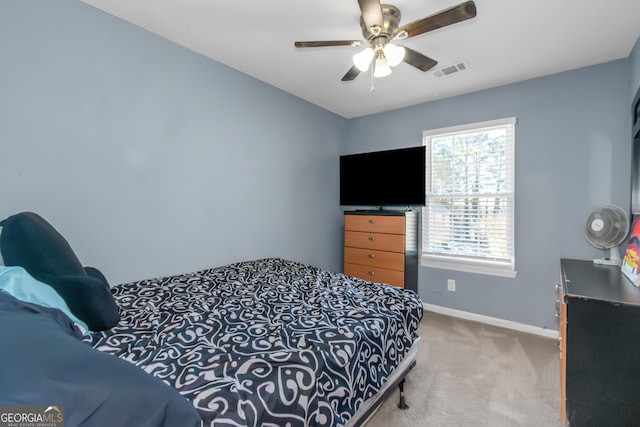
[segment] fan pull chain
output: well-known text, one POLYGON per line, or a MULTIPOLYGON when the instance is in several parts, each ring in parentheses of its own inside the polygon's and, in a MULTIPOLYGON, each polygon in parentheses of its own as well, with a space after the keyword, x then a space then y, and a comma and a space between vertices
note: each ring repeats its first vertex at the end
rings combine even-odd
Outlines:
POLYGON ((370 68, 370 93, 374 91, 375 90, 374 83, 375 62, 375 61, 376 60, 372 61, 370 68))

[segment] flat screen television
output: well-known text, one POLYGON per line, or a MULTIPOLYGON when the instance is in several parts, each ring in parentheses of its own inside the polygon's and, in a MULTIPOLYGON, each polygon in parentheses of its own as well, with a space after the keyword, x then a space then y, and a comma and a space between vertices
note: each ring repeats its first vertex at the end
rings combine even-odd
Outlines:
POLYGON ((346 155, 340 156, 340 206, 369 206, 382 208, 386 206, 420 206, 425 205, 425 180, 426 146, 399 149, 346 155))

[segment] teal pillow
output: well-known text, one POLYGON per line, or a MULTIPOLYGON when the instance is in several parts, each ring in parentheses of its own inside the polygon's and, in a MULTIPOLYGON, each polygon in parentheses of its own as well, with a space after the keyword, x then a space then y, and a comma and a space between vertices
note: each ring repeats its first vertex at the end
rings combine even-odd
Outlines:
MULTIPOLYGON (((1 249, 0 251, 0 266, 4 266, 5 264, 2 256, 1 249)), ((2 228, 0 225, 0 239, 1 241, 2 228)))
POLYGON ((5 291, 17 299, 22 301, 60 310, 83 329, 82 332, 87 333, 89 329, 86 323, 79 319, 73 314, 64 300, 52 287, 35 279, 22 267, 8 267, 0 266, 0 290, 5 291))
POLYGON ((43 218, 32 212, 22 212, 1 221, 0 250, 7 266, 21 266, 35 279, 53 287, 64 300, 72 312, 87 324, 92 331, 108 330, 119 322, 119 310, 104 276, 95 269, 85 269, 64 237, 50 224, 43 218))

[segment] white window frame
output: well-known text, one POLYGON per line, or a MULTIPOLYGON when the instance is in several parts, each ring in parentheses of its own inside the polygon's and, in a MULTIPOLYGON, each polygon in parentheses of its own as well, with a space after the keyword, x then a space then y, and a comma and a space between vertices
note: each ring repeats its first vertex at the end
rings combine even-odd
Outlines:
POLYGON ((516 117, 507 118, 423 131, 423 144, 427 147, 426 180, 427 204, 422 210, 422 238, 421 261, 422 266, 513 278, 517 276, 515 268, 515 131, 516 117), (433 138, 473 132, 496 127, 506 127, 511 138, 507 137, 507 144, 505 150, 507 165, 507 172, 510 176, 511 187, 500 193, 501 197, 506 197, 508 201, 507 221, 509 232, 507 244, 511 252, 506 259, 499 260, 488 257, 444 254, 429 250, 430 232, 429 214, 430 198, 441 198, 442 194, 435 195, 431 193, 431 142, 433 138))

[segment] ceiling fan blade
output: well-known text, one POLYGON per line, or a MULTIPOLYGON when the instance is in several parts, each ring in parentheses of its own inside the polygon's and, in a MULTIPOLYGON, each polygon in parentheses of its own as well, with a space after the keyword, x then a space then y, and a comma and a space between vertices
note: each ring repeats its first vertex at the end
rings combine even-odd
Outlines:
MULTIPOLYGON (((381 29, 384 23, 383 18, 382 9, 381 5, 380 0, 357 0, 362 14, 362 18, 367 28, 371 30, 372 27, 377 27, 381 29)), ((375 30, 370 32, 376 34, 375 30)))
POLYGON ((406 31, 406 37, 400 38, 407 38, 412 37, 441 28, 475 17, 477 13, 475 2, 471 0, 465 2, 444 10, 440 12, 422 19, 414 21, 398 28, 394 33, 393 38, 406 31))
POLYGON ((294 44, 296 48, 326 47, 333 46, 357 46, 362 45, 362 41, 358 40, 339 40, 335 41, 296 41, 294 44))
POLYGON ((437 61, 407 47, 403 46, 405 49, 405 55, 403 61, 408 64, 424 72, 428 71, 436 65, 437 61))
POLYGON ((354 64, 349 70, 342 78, 341 81, 345 82, 354 80, 358 75, 359 75, 360 71, 354 64))

